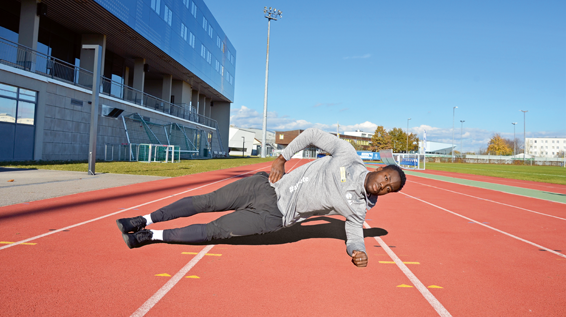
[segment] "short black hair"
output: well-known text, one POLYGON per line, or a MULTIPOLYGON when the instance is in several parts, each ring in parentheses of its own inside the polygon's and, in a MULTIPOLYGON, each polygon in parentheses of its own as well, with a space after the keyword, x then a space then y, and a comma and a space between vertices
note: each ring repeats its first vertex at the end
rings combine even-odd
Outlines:
POLYGON ((397 165, 391 164, 392 165, 388 165, 383 168, 384 170, 387 169, 393 170, 397 172, 400 178, 401 182, 399 189, 396 192, 400 191, 402 189, 406 182, 406 176, 403 170, 397 165))

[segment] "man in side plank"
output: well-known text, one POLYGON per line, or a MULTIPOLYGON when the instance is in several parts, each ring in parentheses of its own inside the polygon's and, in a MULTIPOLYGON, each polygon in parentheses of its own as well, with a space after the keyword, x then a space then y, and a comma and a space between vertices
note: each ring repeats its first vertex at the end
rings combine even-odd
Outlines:
POLYGON ((120 219, 116 221, 124 240, 129 248, 137 248, 155 241, 162 241, 166 243, 198 243, 218 239, 274 232, 302 221, 312 216, 323 215, 341 215, 345 217, 346 243, 347 251, 356 267, 366 267, 368 262, 364 241, 363 228, 366 212, 374 206, 378 196, 401 190, 407 179, 402 169, 395 165, 379 167, 370 173, 350 143, 320 130, 312 128, 306 130, 293 140, 277 159, 272 164, 270 174, 260 172, 252 176, 236 181, 208 194, 186 197, 144 216, 120 219), (207 224, 194 224, 182 228, 163 230, 149 230, 144 228, 154 223, 190 216, 203 212, 225 211, 236 210, 207 224), (312 145, 327 152, 331 155, 312 161, 285 175, 285 164, 295 153, 312 145))

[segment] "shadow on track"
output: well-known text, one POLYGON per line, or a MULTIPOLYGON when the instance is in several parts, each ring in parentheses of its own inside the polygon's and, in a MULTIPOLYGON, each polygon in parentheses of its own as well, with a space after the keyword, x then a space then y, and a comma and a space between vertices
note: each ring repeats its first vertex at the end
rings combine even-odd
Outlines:
MULTIPOLYGON (((314 217, 293 226, 271 233, 223 239, 214 240, 204 243, 192 244, 195 245, 207 245, 211 244, 218 245, 273 245, 290 243, 313 238, 324 239, 337 239, 346 241, 345 226, 345 221, 328 217, 321 216, 319 217, 314 217), (325 222, 319 224, 317 222, 325 222), (315 222, 315 224, 309 224, 315 222)), ((383 236, 388 234, 387 230, 380 228, 372 228, 368 229, 363 229, 364 238, 368 237, 383 236)))

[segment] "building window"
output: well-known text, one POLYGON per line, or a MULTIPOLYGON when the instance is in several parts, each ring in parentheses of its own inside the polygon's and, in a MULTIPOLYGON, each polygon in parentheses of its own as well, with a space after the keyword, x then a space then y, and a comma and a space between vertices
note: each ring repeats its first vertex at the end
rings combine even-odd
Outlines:
POLYGON ((216 60, 215 63, 215 68, 217 72, 220 72, 220 64, 218 60, 216 60))
POLYGON ((212 37, 213 39, 213 28, 209 25, 208 33, 211 39, 212 37))
POLYGON ((280 140, 283 140, 284 139, 284 135, 282 134, 280 134, 279 137, 280 140))
POLYGON ((219 36, 217 36, 217 44, 218 48, 221 48, 221 40, 219 36))
POLYGON ((34 125, 35 112, 37 97, 37 92, 4 84, 0 84, 0 122, 6 122, 27 125, 34 125))
POLYGON ((206 50, 205 46, 201 44, 201 57, 205 58, 206 60, 206 50))
POLYGON ((196 20, 197 16, 197 7, 193 1, 191 4, 191 13, 194 17, 196 20))
POLYGON ((188 30, 186 26, 182 23, 181 24, 181 36, 186 42, 187 40, 187 36, 188 30))
POLYGON ((208 26, 208 22, 206 18, 203 16, 203 22, 202 26, 205 31, 207 31, 208 26))
POLYGON ((170 27, 172 24, 172 12, 166 4, 164 7, 164 18, 165 22, 169 24, 170 27))
POLYGON ((212 60, 210 51, 207 51, 207 58, 206 58, 208 63, 211 64, 211 60, 212 60))
POLYGON ((160 12, 160 0, 151 0, 151 7, 159 16, 160 12))
POLYGON ((195 37, 193 33, 191 32, 189 32, 189 45, 194 48, 195 48, 195 37))
POLYGON ((189 2, 191 1, 187 0, 183 0, 183 3, 188 10, 189 7, 189 2))

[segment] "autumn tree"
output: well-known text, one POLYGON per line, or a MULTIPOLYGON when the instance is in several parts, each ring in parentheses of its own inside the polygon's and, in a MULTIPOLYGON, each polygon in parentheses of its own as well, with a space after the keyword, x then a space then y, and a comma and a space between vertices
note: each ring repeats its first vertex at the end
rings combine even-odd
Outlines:
POLYGON ((378 126, 375 131, 373 136, 372 137, 372 144, 371 149, 375 152, 386 149, 391 149, 391 137, 388 132, 387 132, 383 126, 378 126))
POLYGON ((499 134, 495 134, 491 139, 488 144, 487 152, 492 154, 499 155, 512 155, 513 151, 513 149, 507 144, 506 140, 502 138, 499 134))
POLYGON ((393 149, 392 147, 394 153, 398 153, 399 152, 405 148, 406 136, 405 132, 402 129, 398 128, 394 128, 389 131, 389 135, 391 136, 391 140, 393 147, 393 149))
MULTIPOLYGON (((407 152, 407 136, 406 132, 399 128, 394 128, 389 131, 389 134, 391 137, 393 148, 393 152, 407 152)), ((408 151, 417 151, 418 147, 418 142, 419 140, 416 134, 410 133, 408 139, 408 151)))

